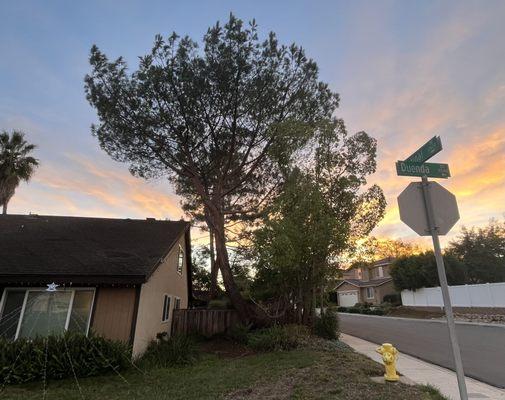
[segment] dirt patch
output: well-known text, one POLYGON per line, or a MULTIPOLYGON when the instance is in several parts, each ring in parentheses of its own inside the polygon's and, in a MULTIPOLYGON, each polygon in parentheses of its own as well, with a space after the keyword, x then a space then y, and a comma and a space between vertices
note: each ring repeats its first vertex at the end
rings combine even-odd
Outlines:
MULTIPOLYGON (((489 309, 467 308, 463 311, 459 311, 457 307, 454 311, 455 320, 460 321, 471 322, 488 323, 505 324, 505 309, 489 309)), ((400 306, 392 309, 386 316, 425 319, 442 319, 446 317, 444 311, 437 309, 432 310, 418 309, 400 306)))
POLYGON ((200 343, 200 350, 205 353, 213 354, 221 358, 236 358, 243 357, 255 354, 255 352, 246 346, 241 344, 235 343, 229 340, 222 338, 216 338, 211 340, 200 343))
POLYGON ((280 400, 291 399, 294 391, 295 386, 307 373, 308 368, 296 371, 294 374, 282 377, 276 381, 251 388, 242 389, 229 393, 225 398, 225 400, 260 400, 264 399, 271 400, 280 400))
POLYGON ((414 308, 400 306, 395 308, 391 309, 387 316, 401 317, 408 318, 430 319, 435 318, 439 318, 444 316, 444 312, 440 310, 432 310, 428 311, 426 310, 412 309, 414 308))

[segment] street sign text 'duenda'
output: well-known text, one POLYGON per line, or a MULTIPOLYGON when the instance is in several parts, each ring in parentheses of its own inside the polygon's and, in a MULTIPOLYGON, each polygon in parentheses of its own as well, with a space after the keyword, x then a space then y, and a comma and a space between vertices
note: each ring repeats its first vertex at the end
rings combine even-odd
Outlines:
POLYGON ((442 150, 442 145, 440 137, 435 136, 427 142, 420 148, 405 160, 406 161, 413 162, 422 163, 426 161, 442 150))
POLYGON ((396 165, 397 175, 402 176, 417 176, 421 177, 424 176, 438 178, 446 178, 450 177, 450 173, 448 164, 440 163, 422 163, 406 161, 397 161, 396 165))

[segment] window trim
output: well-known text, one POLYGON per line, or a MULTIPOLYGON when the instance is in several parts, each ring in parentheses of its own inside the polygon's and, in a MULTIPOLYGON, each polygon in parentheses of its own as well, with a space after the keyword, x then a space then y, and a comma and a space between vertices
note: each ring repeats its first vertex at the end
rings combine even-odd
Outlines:
POLYGON ((180 304, 181 306, 181 298, 176 296, 174 296, 175 299, 174 304, 174 309, 173 307, 174 311, 176 308, 177 310, 181 309, 180 304), (176 305, 177 304, 178 304, 178 308, 175 307, 176 305))
POLYGON ((370 286, 368 287, 366 287, 366 293, 367 299, 374 299, 375 297, 375 292, 374 287, 370 286), (372 296, 369 296, 369 289, 371 289, 372 296))
POLYGON ((166 293, 163 294, 162 312, 162 316, 161 323, 167 323, 170 321, 172 306, 172 297, 170 294, 166 293), (168 306, 168 310, 165 310, 166 299, 169 299, 168 306), (167 317, 165 320, 165 311, 169 311, 167 313, 167 317))
MULTIPOLYGON (((21 324, 24 317, 29 291, 36 292, 36 291, 45 292, 47 288, 41 287, 4 287, 0 302, 0 319, 3 315, 4 307, 8 291, 24 290, 24 298, 17 325, 14 340, 18 339, 21 328, 21 324)), ((96 287, 64 287, 61 289, 57 289, 57 291, 72 291, 65 323, 64 331, 68 330, 73 303, 76 291, 92 291, 93 293, 89 315, 86 328, 85 335, 88 336, 91 323, 96 295, 96 287)))
POLYGON ((179 244, 178 251, 177 259, 177 263, 176 270, 178 274, 182 276, 184 267, 185 257, 185 252, 181 244, 179 244), (180 266, 179 265, 179 264, 181 257, 181 253, 182 255, 182 262, 180 266))

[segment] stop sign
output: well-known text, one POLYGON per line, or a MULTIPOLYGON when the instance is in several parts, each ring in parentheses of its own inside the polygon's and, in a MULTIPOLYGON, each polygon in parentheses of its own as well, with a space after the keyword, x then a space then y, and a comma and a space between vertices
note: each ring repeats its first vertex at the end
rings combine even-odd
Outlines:
MULTIPOLYGON (((398 202, 401 220, 417 233, 422 236, 431 236, 427 220, 421 182, 411 182, 398 197, 398 202)), ((459 213, 455 196, 436 182, 428 182, 428 189, 430 193, 433 208, 435 226, 438 228, 438 235, 446 235, 459 219, 459 213)))

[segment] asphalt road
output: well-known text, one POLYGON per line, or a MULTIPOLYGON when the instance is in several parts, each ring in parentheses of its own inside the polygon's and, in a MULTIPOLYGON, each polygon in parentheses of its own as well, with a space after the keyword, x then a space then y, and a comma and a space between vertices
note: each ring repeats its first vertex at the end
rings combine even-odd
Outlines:
MULTIPOLYGON (((445 321, 439 321, 404 318, 383 317, 340 313, 340 331, 378 344, 386 342, 393 343, 400 351, 432 363, 454 370, 454 366, 447 328, 445 321)), ((482 325, 466 323, 457 323, 456 328, 462 356, 465 375, 501 388, 505 388, 505 325, 482 325)))

